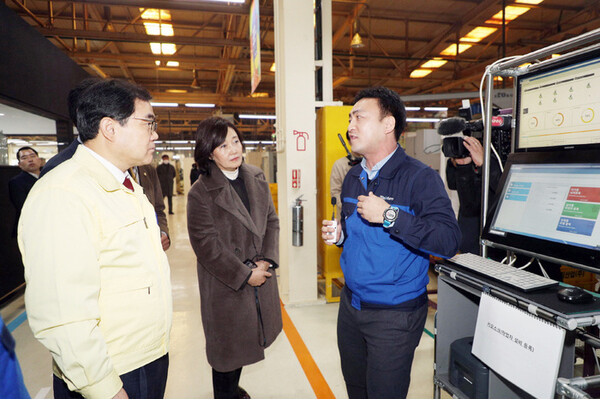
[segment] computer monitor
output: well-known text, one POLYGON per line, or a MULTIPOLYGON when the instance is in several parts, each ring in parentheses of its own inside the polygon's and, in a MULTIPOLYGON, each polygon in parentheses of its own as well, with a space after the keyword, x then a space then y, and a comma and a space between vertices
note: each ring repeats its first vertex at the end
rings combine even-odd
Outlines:
POLYGON ((533 152, 515 153, 510 155, 499 185, 497 198, 488 215, 482 236, 485 244, 493 247, 506 249, 558 263, 572 266, 600 273, 600 150, 587 151, 533 152))
POLYGON ((600 53, 596 51, 554 63, 518 77, 517 82, 516 100, 515 151, 536 151, 566 149, 581 149, 600 148, 600 53))

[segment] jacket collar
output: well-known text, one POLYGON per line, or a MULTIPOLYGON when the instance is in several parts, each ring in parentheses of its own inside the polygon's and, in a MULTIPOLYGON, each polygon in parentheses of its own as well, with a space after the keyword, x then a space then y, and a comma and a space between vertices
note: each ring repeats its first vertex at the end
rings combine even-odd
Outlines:
POLYGON ((103 164, 85 149, 80 147, 79 145, 72 159, 82 165, 86 170, 98 183, 104 190, 109 192, 116 191, 124 187, 103 164))
POLYGON ((261 205, 258 199, 261 198, 256 192, 256 185, 253 180, 257 177, 247 165, 243 164, 240 167, 240 176, 243 180, 248 194, 252 214, 249 213, 225 175, 224 175, 213 162, 210 166, 210 175, 203 176, 202 180, 205 186, 208 191, 220 191, 215 197, 215 204, 232 215, 237 219, 249 230, 255 235, 260 236, 259 230, 256 225, 261 223, 257 210, 261 205))
MULTIPOLYGON (((408 157, 402 147, 398 145, 397 149, 390 159, 387 161, 379 171, 378 177, 386 179, 393 179, 397 172, 400 166, 408 157)), ((351 169, 349 173, 354 176, 359 177, 363 171, 362 165, 358 164, 351 169)))

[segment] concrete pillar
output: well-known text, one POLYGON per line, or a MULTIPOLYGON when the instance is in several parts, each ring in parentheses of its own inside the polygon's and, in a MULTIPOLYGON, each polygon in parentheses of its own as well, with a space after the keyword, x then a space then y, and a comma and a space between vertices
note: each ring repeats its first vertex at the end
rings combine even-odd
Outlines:
POLYGON ((319 236, 316 218, 316 155, 315 121, 314 34, 313 22, 314 14, 312 1, 284 0, 274 0, 275 29, 276 97, 277 174, 279 214, 281 231, 280 238, 280 284, 282 297, 286 303, 303 303, 317 301, 317 274, 316 243, 319 236), (304 219, 303 246, 292 246, 292 210, 295 200, 299 196, 303 196, 304 219), (292 175, 300 179, 292 181, 292 175))

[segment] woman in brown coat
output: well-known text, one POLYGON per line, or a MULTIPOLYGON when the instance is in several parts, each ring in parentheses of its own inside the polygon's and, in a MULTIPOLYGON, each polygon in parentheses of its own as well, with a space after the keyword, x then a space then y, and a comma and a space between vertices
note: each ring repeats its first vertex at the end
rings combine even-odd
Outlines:
POLYGON ((258 362, 264 358, 264 349, 272 343, 282 329, 281 312, 275 270, 278 260, 278 241, 279 225, 268 186, 263 173, 259 168, 242 163, 243 147, 239 131, 229 121, 214 117, 201 122, 197 130, 195 160, 202 174, 189 191, 187 210, 190 241, 196 254, 203 326, 206 338, 207 359, 213 370, 213 386, 215 399, 249 398, 248 394, 238 386, 242 366, 258 362))

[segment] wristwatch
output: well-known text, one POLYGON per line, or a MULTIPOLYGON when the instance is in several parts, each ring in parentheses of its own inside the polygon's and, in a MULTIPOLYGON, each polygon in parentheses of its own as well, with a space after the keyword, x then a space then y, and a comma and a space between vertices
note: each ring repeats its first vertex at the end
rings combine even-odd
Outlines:
POLYGON ((383 226, 384 228, 388 228, 392 226, 395 222, 399 214, 399 208, 394 206, 391 206, 385 210, 383 214, 383 226))

